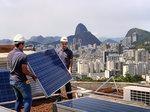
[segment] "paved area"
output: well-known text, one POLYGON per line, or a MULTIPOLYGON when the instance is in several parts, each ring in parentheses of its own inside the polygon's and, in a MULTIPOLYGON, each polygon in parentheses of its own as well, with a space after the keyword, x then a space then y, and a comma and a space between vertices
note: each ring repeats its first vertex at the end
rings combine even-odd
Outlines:
POLYGON ((0 112, 15 112, 15 111, 4 107, 0 106, 0 112))

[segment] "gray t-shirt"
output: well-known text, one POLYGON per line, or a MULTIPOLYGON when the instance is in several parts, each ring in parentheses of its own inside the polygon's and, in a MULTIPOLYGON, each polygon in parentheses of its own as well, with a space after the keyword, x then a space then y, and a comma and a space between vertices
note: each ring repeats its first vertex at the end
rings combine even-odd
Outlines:
POLYGON ((70 61, 70 59, 73 59, 73 52, 68 48, 64 50, 61 48, 57 49, 56 50, 56 51, 60 58, 64 63, 66 65, 67 69, 69 69, 70 61))
POLYGON ((8 67, 9 71, 10 69, 10 82, 14 82, 18 81, 25 82, 27 80, 26 76, 22 71, 22 66, 21 68, 22 64, 27 64, 27 58, 26 54, 25 54, 20 50, 18 48, 14 48, 8 55, 7 59, 8 67))

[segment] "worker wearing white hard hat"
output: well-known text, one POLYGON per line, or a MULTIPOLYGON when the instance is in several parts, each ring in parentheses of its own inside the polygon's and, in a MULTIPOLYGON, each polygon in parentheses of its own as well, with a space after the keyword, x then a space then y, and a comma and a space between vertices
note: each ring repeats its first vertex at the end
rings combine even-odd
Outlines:
POLYGON ((68 42, 68 38, 66 37, 61 37, 60 42, 68 42))
MULTIPOLYGON (((68 38, 66 37, 61 37, 60 42, 60 48, 59 48, 56 50, 59 56, 63 62, 64 64, 67 68, 71 75, 72 70, 73 60, 73 53, 68 47, 68 38)), ((67 94, 68 99, 72 99, 73 97, 71 91, 72 91, 71 87, 71 83, 69 81, 65 86, 67 94)), ((55 93, 61 93, 61 90, 59 90, 55 93)))
POLYGON ((27 61, 27 57, 26 54, 23 53, 24 43, 25 45, 25 39, 23 35, 17 34, 14 38, 13 40, 15 45, 15 48, 11 51, 9 53, 7 57, 8 68, 10 71, 10 84, 12 87, 14 91, 16 96, 16 100, 15 109, 17 112, 20 112, 22 107, 24 107, 24 112, 30 112, 31 107, 32 103, 32 100, 31 89, 29 81, 26 76, 31 76, 34 81, 36 80, 36 76, 31 73, 28 69, 27 61))
POLYGON ((68 38, 66 37, 61 37, 60 42, 60 48, 62 48, 64 50, 68 48, 68 38))
POLYGON ((20 34, 18 34, 13 38, 14 44, 18 44, 20 42, 25 42, 25 38, 20 34))

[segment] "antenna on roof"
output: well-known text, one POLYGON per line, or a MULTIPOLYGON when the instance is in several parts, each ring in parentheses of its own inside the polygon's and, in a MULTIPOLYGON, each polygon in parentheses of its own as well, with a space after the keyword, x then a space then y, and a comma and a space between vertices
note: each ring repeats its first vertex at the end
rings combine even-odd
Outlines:
POLYGON ((118 89, 115 81, 114 76, 111 76, 110 78, 99 87, 97 89, 95 92, 99 92, 97 91, 99 90, 107 83, 112 79, 115 85, 115 87, 118 93, 118 89))
POLYGON ((111 76, 109 79, 96 89, 96 91, 93 91, 97 94, 101 94, 111 96, 122 97, 120 94, 121 92, 118 88, 114 78, 114 76, 111 76), (111 83, 112 84, 107 83, 111 80, 113 80, 113 84, 111 83), (115 91, 116 94, 114 94, 115 91), (114 88, 113 86, 114 83, 114 88))

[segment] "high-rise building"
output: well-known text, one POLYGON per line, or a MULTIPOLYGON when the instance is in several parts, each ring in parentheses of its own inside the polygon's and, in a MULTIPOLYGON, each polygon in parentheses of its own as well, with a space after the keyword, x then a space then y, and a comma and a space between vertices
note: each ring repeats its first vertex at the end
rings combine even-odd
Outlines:
POLYGON ((123 65, 123 76, 125 76, 127 74, 136 75, 137 73, 136 69, 137 71, 136 66, 134 63, 130 63, 130 64, 123 65))
POLYGON ((78 70, 77 70, 79 74, 86 74, 86 76, 89 72, 89 62, 86 60, 79 59, 77 63, 77 66, 78 70))
POLYGON ((109 53, 107 57, 107 61, 111 61, 118 62, 119 60, 120 55, 116 53, 109 53))
POLYGON ((147 51, 144 49, 139 49, 135 51, 135 61, 136 63, 141 62, 148 62, 149 58, 149 54, 148 51, 147 51))
POLYGON ((112 71, 108 70, 105 70, 105 78, 111 78, 109 77, 118 75, 119 72, 115 70, 110 70, 112 71))
POLYGON ((135 57, 135 50, 134 49, 130 49, 128 50, 124 50, 123 55, 126 60, 136 60, 134 59, 135 57))
POLYGON ((80 48, 82 44, 82 40, 78 38, 73 38, 73 48, 74 50, 78 50, 79 48, 79 46, 80 48))
POLYGON ((80 60, 78 60, 77 65, 77 73, 82 74, 83 72, 83 62, 80 60))
POLYGON ((123 65, 123 76, 124 76, 128 73, 129 69, 128 65, 123 65))
POLYGON ((146 75, 146 82, 150 83, 150 75, 146 75))
POLYGON ((96 60, 94 63, 94 70, 96 73, 100 73, 100 61, 101 60, 97 59, 96 60))
POLYGON ((113 61, 107 61, 106 65, 106 69, 112 71, 110 70, 115 70, 115 62, 113 61))
POLYGON ((94 73, 94 62, 92 61, 90 62, 89 63, 89 73, 94 73))
POLYGON ((148 74, 148 63, 146 62, 139 62, 137 65, 137 71, 138 75, 144 75, 148 74))
POLYGON ((72 73, 72 75, 76 75, 77 71, 77 58, 74 57, 73 60, 72 73))
POLYGON ((100 66, 100 71, 104 71, 105 70, 105 66, 103 62, 102 61, 101 59, 100 61, 100 65, 99 68, 100 66))
POLYGON ((105 65, 106 68, 106 62, 109 61, 119 61, 119 54, 117 52, 103 51, 102 54, 102 58, 103 62, 105 65))

